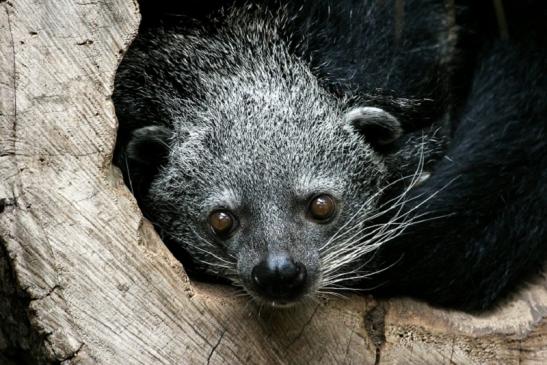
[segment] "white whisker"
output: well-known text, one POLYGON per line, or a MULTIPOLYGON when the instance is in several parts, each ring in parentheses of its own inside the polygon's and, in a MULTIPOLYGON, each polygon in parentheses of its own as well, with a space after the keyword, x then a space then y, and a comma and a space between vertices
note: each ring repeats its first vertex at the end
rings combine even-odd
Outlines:
POLYGON ((362 258, 373 252, 386 243, 401 235, 411 226, 451 216, 451 214, 430 217, 434 213, 430 211, 413 216, 413 213, 422 207, 453 183, 454 179, 409 209, 404 209, 409 203, 424 198, 422 193, 407 199, 408 193, 418 184, 423 173, 423 169, 425 164, 422 143, 418 164, 413 174, 399 179, 388 185, 372 196, 353 214, 343 226, 335 232, 319 250, 323 269, 321 283, 318 294, 326 289, 335 290, 346 290, 359 291, 363 289, 356 289, 342 286, 341 283, 362 280, 378 274, 391 268, 395 263, 374 272, 364 272, 363 270, 373 259, 374 255, 356 267, 354 267, 362 258), (400 194, 377 207, 375 213, 362 218, 364 207, 394 184, 410 179, 410 181, 400 194), (391 217, 387 222, 368 225, 365 224, 389 213, 391 217), (340 270, 346 266, 349 270, 340 270), (356 225, 350 225, 356 221, 356 225), (328 248, 327 252, 322 252, 328 248))

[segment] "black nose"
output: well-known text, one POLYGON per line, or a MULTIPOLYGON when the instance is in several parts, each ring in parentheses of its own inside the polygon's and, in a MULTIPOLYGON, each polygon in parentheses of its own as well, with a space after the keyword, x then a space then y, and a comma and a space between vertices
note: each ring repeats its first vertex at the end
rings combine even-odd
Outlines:
POLYGON ((284 254, 278 254, 276 255, 270 255, 253 268, 252 273, 253 280, 259 293, 270 299, 282 299, 287 300, 294 299, 302 293, 305 284, 307 273, 306 268, 302 263, 296 262, 284 254))

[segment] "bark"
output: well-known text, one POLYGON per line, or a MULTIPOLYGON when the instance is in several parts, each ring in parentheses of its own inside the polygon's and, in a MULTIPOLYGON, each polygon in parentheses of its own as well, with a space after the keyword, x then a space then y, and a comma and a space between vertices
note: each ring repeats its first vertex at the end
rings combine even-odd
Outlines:
POLYGON ((540 276, 517 292, 511 300, 490 312, 478 315, 436 309, 409 299, 394 299, 380 302, 361 296, 319 302, 287 311, 259 310, 245 300, 234 297, 232 289, 192 283, 142 215, 111 161, 117 126, 111 98, 115 68, 138 28, 138 8, 133 0, 16 0, 0 2, 0 364, 238 364, 311 364, 478 363, 547 363, 547 279, 540 276))

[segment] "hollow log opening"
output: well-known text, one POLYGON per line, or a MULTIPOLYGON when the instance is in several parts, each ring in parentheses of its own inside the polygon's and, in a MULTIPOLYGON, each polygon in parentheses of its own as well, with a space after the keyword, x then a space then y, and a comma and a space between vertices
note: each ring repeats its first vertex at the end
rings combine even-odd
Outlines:
POLYGON ((181 264, 165 246, 149 221, 145 220, 135 200, 112 161, 118 127, 112 100, 116 68, 137 32, 140 17, 137 2, 130 0, 90 1, 0 1, 0 364, 280 364, 469 363, 540 364, 547 362, 547 280, 543 275, 533 279, 501 305, 480 315, 438 309, 408 298, 377 300, 359 295, 281 311, 255 307, 245 299, 234 297, 228 288, 190 282, 181 264))

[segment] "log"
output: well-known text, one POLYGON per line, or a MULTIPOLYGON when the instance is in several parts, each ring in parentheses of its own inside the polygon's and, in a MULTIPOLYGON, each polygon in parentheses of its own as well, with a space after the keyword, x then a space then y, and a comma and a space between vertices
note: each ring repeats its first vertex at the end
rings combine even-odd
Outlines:
POLYGON ((172 256, 141 212, 111 161, 117 125, 111 98, 116 67, 138 29, 139 18, 136 0, 0 0, 0 364, 342 364, 494 364, 547 364, 547 277, 540 276, 522 286, 510 299, 488 313, 474 314, 437 309, 405 297, 381 301, 362 296, 328 300, 288 310, 261 309, 234 294, 231 288, 190 282, 179 262, 172 256))

